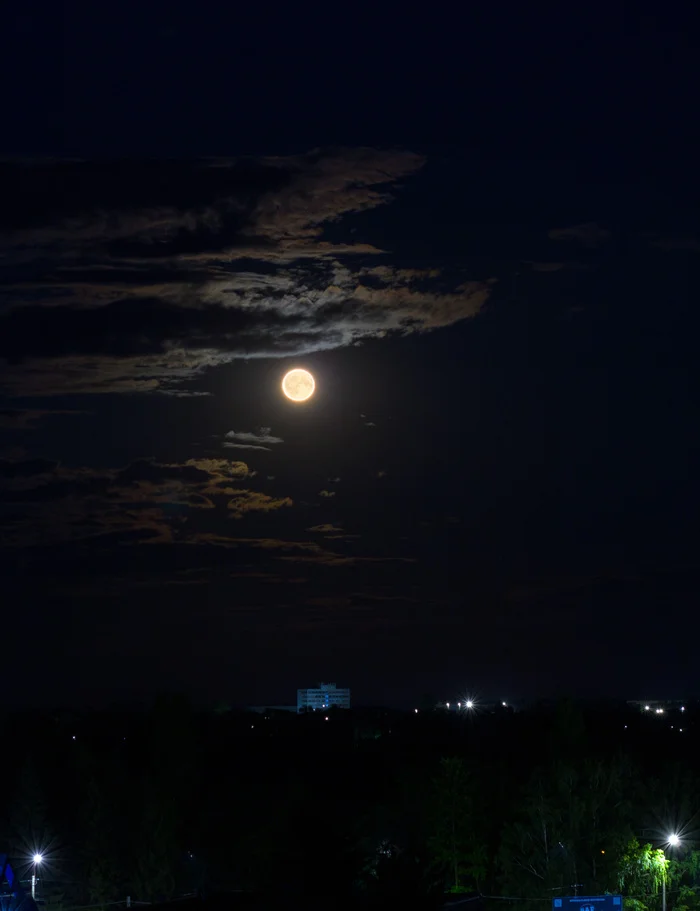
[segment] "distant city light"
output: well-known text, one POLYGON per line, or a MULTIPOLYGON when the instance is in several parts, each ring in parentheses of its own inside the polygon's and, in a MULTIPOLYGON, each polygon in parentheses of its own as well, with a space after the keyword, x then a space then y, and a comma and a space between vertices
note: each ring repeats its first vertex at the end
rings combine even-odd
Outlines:
POLYGON ((507 703, 504 701, 502 701, 502 706, 505 707, 507 706, 507 703))
POLYGON ((414 710, 414 713, 418 714, 416 713, 418 713, 418 709, 416 707, 414 710))
POLYGON ((648 711, 650 710, 650 706, 649 705, 645 705, 644 709, 646 710, 644 711, 648 711))
POLYGON ((681 712, 684 712, 685 710, 685 706, 681 706, 681 712))
POLYGON ((450 707, 450 703, 448 702, 447 701, 446 706, 449 710, 450 707))
POLYGON ((329 720, 329 717, 327 716, 326 715, 324 720, 327 721, 329 720))

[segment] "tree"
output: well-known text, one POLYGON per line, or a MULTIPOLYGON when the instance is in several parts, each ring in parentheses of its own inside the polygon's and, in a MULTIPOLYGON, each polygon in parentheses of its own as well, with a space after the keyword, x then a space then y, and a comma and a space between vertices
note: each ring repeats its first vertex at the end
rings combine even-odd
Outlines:
POLYGON ((668 870, 669 862, 662 849, 653 849, 650 844, 640 845, 637 839, 631 839, 621 859, 619 873, 619 890, 629 892, 633 897, 642 896, 657 896, 662 885, 669 880, 668 870))
POLYGON ((103 905, 115 898, 119 885, 119 866, 112 834, 114 830, 113 821, 114 814, 110 809, 104 795, 104 789, 93 772, 87 779, 82 814, 84 838, 83 855, 85 871, 85 879, 91 903, 103 905))
POLYGON ((168 804, 167 795, 151 781, 145 781, 141 804, 141 813, 139 821, 140 836, 136 841, 137 848, 136 859, 136 875, 139 897, 143 900, 166 900, 172 897, 175 889, 176 869, 178 854, 177 836, 176 831, 177 821, 172 803, 168 804))
POLYGON ((499 851, 499 865, 503 888, 508 892, 534 899, 551 898, 552 893, 559 890, 565 893, 575 882, 587 893, 611 891, 617 887, 618 859, 629 842, 627 780, 623 763, 588 760, 584 762, 555 762, 550 766, 535 771, 523 792, 521 805, 513 822, 505 827, 499 851))
POLYGON ((477 829, 475 807, 476 778, 470 775, 463 760, 459 758, 446 758, 441 761, 439 773, 433 784, 432 795, 432 818, 431 833, 428 839, 428 847, 434 867, 442 871, 450 884, 450 891, 459 892, 469 885, 478 888, 485 876, 487 868, 487 856, 486 847, 477 829))

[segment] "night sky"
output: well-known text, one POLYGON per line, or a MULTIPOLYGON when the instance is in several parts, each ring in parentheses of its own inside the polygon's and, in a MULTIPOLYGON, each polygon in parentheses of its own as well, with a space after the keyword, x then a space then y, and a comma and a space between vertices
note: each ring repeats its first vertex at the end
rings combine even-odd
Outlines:
POLYGON ((479 3, 460 19, 425 9, 415 18, 343 8, 242 11, 223 3, 26 3, 3 15, 4 104, 0 172, 0 571, 4 623, 1 680, 6 701, 87 705, 181 690, 206 703, 282 704, 319 679, 352 687, 355 702, 412 705, 428 692, 443 698, 526 699, 561 694, 668 698, 697 692, 698 421, 696 364, 700 246, 695 37, 688 22, 563 5, 549 17, 479 3), (315 375, 316 395, 302 406, 289 403, 279 390, 283 373, 299 365, 315 375))

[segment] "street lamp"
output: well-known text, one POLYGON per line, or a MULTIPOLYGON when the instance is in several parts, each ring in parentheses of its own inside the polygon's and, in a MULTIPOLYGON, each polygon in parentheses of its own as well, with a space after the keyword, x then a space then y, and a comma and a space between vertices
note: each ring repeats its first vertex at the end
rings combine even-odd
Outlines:
MULTIPOLYGON (((662 882, 662 911, 666 911, 666 866, 667 861, 664 855, 664 868, 662 882)), ((681 843, 681 839, 677 833, 670 833, 667 838, 667 844, 671 847, 678 847, 681 843)))
POLYGON ((31 887, 32 899, 35 900, 36 896, 37 871, 39 866, 42 862, 43 858, 40 853, 33 854, 33 870, 31 882, 31 887))

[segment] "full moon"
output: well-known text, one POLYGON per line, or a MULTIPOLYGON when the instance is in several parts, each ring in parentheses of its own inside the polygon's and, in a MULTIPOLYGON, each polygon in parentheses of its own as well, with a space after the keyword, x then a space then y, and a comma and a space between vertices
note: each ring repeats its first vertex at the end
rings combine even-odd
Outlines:
POLYGON ((300 368, 295 368, 286 373, 282 381, 282 390, 286 397, 295 402, 302 402, 308 400, 313 394, 315 390, 315 382, 311 373, 304 369, 300 368))

